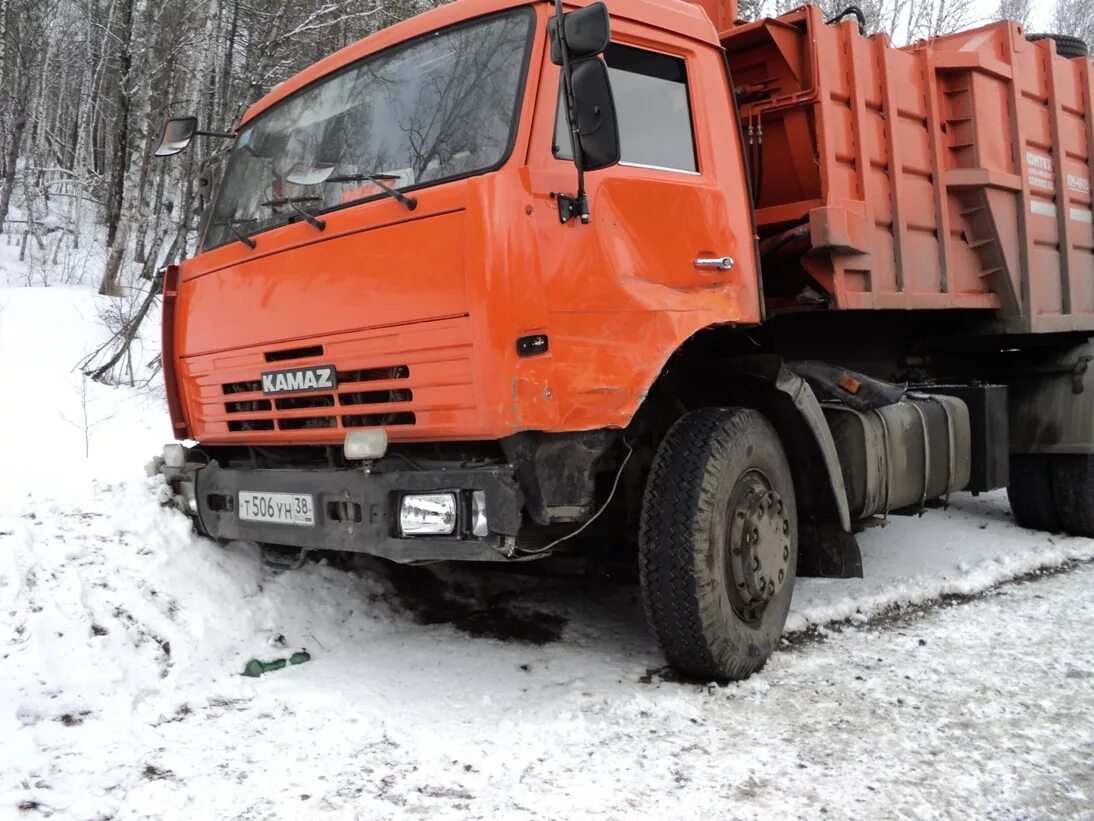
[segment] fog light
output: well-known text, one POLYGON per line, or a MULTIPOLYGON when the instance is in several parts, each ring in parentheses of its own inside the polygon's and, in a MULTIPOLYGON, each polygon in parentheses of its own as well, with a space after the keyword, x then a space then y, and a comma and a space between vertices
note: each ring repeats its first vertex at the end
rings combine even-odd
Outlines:
POLYGON ((388 442, 387 432, 382 429, 354 431, 347 434, 344 441, 344 455, 347 460, 355 461, 364 460, 374 460, 383 457, 386 453, 388 442))
POLYGON ((484 537, 489 535, 489 528, 486 507, 486 495, 484 491, 476 490, 471 494, 471 526, 472 534, 477 537, 484 537))
POLYGON ((448 535, 454 533, 456 526, 456 497, 454 493, 406 494, 401 501, 399 516, 400 533, 405 536, 430 535, 448 535))
POLYGON ((196 514, 198 511, 198 504, 196 494, 195 482, 191 481, 183 481, 179 483, 179 491, 189 512, 196 514))
POLYGON ((186 453, 183 445, 176 443, 164 444, 163 451, 163 458, 166 466, 172 468, 180 468, 184 466, 186 461, 186 453))

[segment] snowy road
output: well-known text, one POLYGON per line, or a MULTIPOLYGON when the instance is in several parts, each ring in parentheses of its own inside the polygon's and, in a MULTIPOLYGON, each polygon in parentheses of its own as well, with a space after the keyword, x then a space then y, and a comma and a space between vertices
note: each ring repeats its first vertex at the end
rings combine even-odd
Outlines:
MULTIPOLYGON (((0 739, 0 810, 78 818, 330 817, 334 818, 787 817, 1091 817, 1094 797, 1094 565, 1082 562, 1054 575, 1013 583, 973 599, 881 615, 882 581, 803 582, 794 609, 798 626, 840 616, 857 600, 867 615, 793 639, 757 678, 724 688, 664 680, 632 589, 599 584, 460 574, 406 592, 406 580, 371 569, 355 574, 320 566, 278 576, 260 568, 247 545, 225 550, 191 535, 183 518, 156 507, 154 481, 95 487, 80 509, 28 497, 19 514, 0 517, 0 739), (315 660, 256 680, 237 675, 251 655, 274 657, 304 645, 315 660)), ((899 575, 912 565, 899 549, 913 533, 931 540, 936 557, 965 546, 967 557, 949 556, 938 572, 888 583, 892 601, 923 601, 944 592, 981 590, 997 574, 1094 555, 1089 542, 1024 532, 1009 523, 998 495, 927 513, 925 522, 900 521, 865 537, 868 570, 899 575)))

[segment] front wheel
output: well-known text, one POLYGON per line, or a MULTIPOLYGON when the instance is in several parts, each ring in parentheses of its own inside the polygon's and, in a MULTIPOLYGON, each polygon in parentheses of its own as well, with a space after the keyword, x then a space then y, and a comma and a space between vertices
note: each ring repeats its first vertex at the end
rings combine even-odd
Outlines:
POLYGON ((658 448, 647 483, 640 526, 639 553, 641 587, 646 616, 669 663, 682 673, 706 680, 742 680, 761 668, 779 642, 789 609, 797 563, 797 521, 791 470, 775 429, 762 414, 746 408, 710 408, 688 413, 675 423, 658 448))

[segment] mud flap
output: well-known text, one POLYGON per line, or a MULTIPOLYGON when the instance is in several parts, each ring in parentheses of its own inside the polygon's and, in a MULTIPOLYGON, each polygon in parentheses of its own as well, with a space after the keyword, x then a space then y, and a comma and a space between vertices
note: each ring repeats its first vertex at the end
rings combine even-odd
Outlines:
POLYGON ((861 552, 851 529, 849 506, 841 467, 832 434, 816 395, 804 379, 787 368, 780 357, 766 353, 733 359, 730 366, 738 383, 755 380, 767 384, 766 391, 754 382, 750 392, 753 398, 766 396, 771 399, 760 408, 769 416, 782 438, 795 475, 795 487, 799 500, 799 546, 798 575, 837 578, 856 578, 862 576, 861 552))
POLYGON ((797 575, 801 577, 846 578, 863 578, 863 568, 860 548, 854 535, 831 522, 799 524, 799 543, 808 537, 811 549, 799 551, 797 575))

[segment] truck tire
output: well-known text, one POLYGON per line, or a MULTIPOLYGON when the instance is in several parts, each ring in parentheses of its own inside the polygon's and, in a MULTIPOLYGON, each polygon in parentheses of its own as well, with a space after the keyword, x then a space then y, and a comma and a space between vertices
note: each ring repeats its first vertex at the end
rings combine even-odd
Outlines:
POLYGON ((1089 48, 1086 42, 1080 38, 1067 35, 1046 33, 1028 35, 1026 39, 1032 42, 1045 39, 1050 39, 1054 41, 1057 54, 1064 58, 1089 57, 1089 48))
POLYGON ((1065 531, 1073 535, 1088 537, 1094 537, 1094 457, 1086 455, 1054 455, 1052 459, 1052 485, 1060 523, 1065 531))
POLYGON ((793 589, 797 560, 797 518, 791 470, 775 429, 761 413, 743 408, 711 408, 689 412, 672 426, 656 452, 646 486, 639 535, 639 566, 642 598, 648 621, 669 664, 681 673, 706 681, 743 679, 760 669, 775 648, 784 628, 793 589))
POLYGON ((1010 477, 1007 493, 1016 522, 1021 526, 1028 529, 1048 531, 1058 531, 1061 525, 1054 490, 1052 456, 1044 454, 1010 454, 1010 477))

